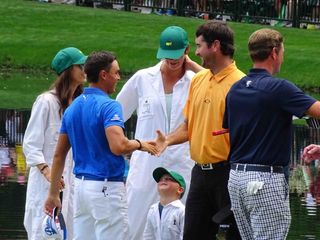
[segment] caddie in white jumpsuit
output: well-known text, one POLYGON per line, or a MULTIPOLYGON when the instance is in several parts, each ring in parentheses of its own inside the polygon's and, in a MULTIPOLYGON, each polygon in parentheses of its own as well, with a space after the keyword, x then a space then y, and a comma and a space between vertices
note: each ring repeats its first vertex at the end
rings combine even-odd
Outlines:
MULTIPOLYGON (((187 33, 180 27, 172 26, 165 29, 162 33, 160 39, 160 47, 156 58, 164 60, 152 67, 140 70, 129 79, 117 96, 117 100, 122 104, 124 121, 128 120, 136 110, 137 116, 137 122, 135 134, 135 138, 143 140, 152 140, 156 138, 156 130, 160 130, 168 133, 176 129, 184 119, 182 112, 186 101, 190 82, 195 73, 185 69, 191 69, 195 71, 202 69, 199 65, 189 59, 186 54, 189 52, 187 33)), ((189 143, 187 142, 182 144, 169 147, 160 157, 155 157, 143 152, 137 151, 132 154, 130 161, 130 166, 126 185, 128 202, 129 240, 141 240, 146 222, 148 211, 151 205, 159 200, 156 185, 152 177, 152 173, 154 169, 160 166, 180 173, 184 178, 186 182, 186 192, 188 191, 191 175, 191 168, 195 165, 189 155, 189 143)), ((181 201, 185 202, 187 192, 181 201)))
MULTIPOLYGON (((62 49, 58 52, 52 61, 51 66, 58 75, 50 90, 38 96, 32 108, 31 116, 25 134, 23 144, 23 150, 26 158, 26 162, 30 169, 27 188, 24 221, 24 225, 28 235, 28 240, 39 240, 43 239, 41 226, 46 215, 43 209, 45 200, 48 195, 51 176, 51 168, 55 150, 59 136, 62 116, 64 111, 72 101, 76 97, 82 92, 82 86, 85 80, 85 74, 83 70, 83 65, 87 58, 79 49, 72 47, 62 49)), ((67 240, 72 239, 73 231, 73 207, 74 177, 72 172, 73 164, 71 152, 69 152, 63 174, 65 187, 63 193, 62 213, 63 213, 67 229, 67 240)))
MULTIPOLYGON (((55 148, 58 139, 61 123, 61 119, 59 115, 59 104, 52 92, 47 92, 40 95, 35 102, 32 109, 32 113, 29 122, 25 135, 23 144, 23 148, 27 164, 30 168, 28 180, 24 221, 24 225, 28 234, 28 239, 41 240, 42 236, 41 228, 42 222, 46 215, 43 210, 44 202, 47 197, 50 183, 44 177, 36 166, 39 164, 44 163, 51 167, 55 148)), ((63 177, 64 175, 65 188, 63 192, 63 207, 62 211, 67 224, 68 233, 72 234, 73 212, 72 208, 73 194, 73 176, 72 171, 73 167, 73 163, 70 152, 68 156, 69 160, 65 162, 69 165, 65 167, 63 177)))

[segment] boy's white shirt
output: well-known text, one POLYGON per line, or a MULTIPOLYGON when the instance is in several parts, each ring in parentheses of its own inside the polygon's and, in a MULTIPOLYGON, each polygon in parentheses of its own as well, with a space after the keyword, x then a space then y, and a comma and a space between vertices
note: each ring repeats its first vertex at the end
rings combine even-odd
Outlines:
POLYGON ((151 206, 148 213, 147 220, 143 235, 143 240, 182 240, 183 238, 184 219, 185 211, 185 206, 180 200, 176 200, 163 207, 163 208, 160 220, 159 207, 159 201, 151 206))

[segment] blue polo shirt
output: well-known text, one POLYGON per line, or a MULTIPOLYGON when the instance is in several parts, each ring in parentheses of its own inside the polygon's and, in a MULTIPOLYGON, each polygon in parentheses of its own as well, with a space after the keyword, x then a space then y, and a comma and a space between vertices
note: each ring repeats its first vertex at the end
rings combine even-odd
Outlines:
POLYGON ((223 128, 229 128, 230 136, 230 143, 231 147, 229 157, 230 163, 240 163, 285 166, 289 165, 290 156, 292 125, 292 116, 302 117, 316 100, 305 94, 293 84, 285 80, 275 78, 263 69, 251 69, 248 75, 237 82, 231 88, 226 99, 226 109, 224 119, 223 128))
POLYGON ((75 165, 73 171, 75 175, 81 175, 90 177, 109 178, 115 178, 122 177, 124 173, 125 164, 123 156, 117 156, 111 152, 108 141, 105 134, 105 128, 112 126, 118 126, 124 129, 124 124, 121 106, 118 102, 112 99, 99 88, 84 88, 84 93, 75 99, 65 112, 62 121, 61 134, 67 134, 71 145, 75 165))

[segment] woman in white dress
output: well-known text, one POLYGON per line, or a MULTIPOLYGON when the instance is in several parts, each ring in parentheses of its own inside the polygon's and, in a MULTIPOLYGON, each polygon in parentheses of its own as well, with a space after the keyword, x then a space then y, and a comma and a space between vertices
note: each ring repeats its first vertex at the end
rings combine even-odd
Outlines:
MULTIPOLYGON (((28 236, 28 240, 38 240, 43 239, 42 235, 41 226, 42 222, 45 217, 44 209, 44 202, 48 194, 51 171, 51 166, 60 128, 62 116, 65 110, 71 103, 74 99, 82 93, 83 85, 85 78, 83 67, 87 57, 78 49, 73 47, 69 47, 59 51, 52 61, 51 66, 58 76, 56 80, 49 90, 39 95, 33 105, 30 119, 25 134, 23 144, 23 149, 26 159, 27 164, 30 168, 27 189, 24 223, 28 236)), ((65 218, 67 226, 68 239, 72 239, 73 211, 73 176, 72 172, 73 164, 70 151, 63 175, 64 177, 61 181, 61 188, 64 188, 63 197, 62 212, 65 218)))

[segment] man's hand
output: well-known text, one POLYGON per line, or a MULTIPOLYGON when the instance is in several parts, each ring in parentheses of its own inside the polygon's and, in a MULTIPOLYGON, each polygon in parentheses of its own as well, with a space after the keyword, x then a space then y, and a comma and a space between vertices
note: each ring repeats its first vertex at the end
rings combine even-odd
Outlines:
POLYGON ((156 132, 158 136, 157 137, 154 142, 155 142, 158 151, 156 155, 159 156, 160 156, 163 151, 167 148, 168 144, 166 137, 160 130, 157 130, 156 132))
POLYGON ((302 156, 302 160, 304 160, 304 162, 309 163, 314 160, 320 158, 320 145, 319 145, 312 144, 304 148, 302 156))
POLYGON ((146 142, 141 142, 141 146, 142 146, 140 150, 140 151, 144 151, 147 152, 152 155, 156 155, 158 152, 157 148, 154 142, 150 141, 146 142))

